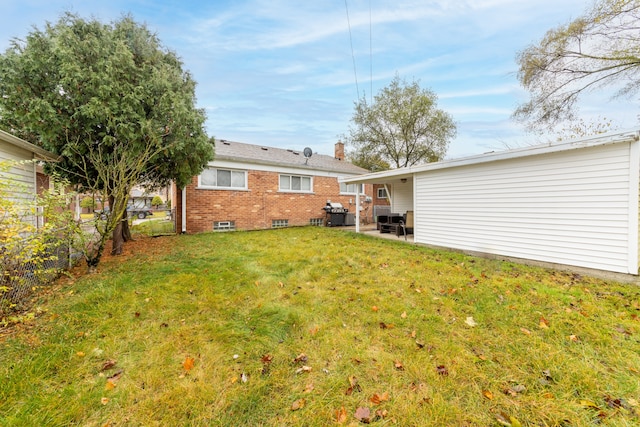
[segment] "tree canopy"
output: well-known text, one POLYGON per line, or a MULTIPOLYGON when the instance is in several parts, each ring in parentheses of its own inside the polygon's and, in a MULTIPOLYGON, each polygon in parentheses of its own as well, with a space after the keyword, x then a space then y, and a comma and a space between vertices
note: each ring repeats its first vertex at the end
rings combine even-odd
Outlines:
POLYGON ((0 126, 29 141, 61 156, 62 160, 51 165, 52 169, 85 191, 100 192, 111 199, 111 217, 103 231, 110 232, 123 222, 129 190, 137 183, 164 185, 173 179, 182 187, 207 164, 213 155, 213 146, 204 129, 205 112, 195 107, 195 83, 190 74, 182 69, 182 64, 176 54, 162 46, 157 36, 127 15, 107 25, 92 19, 88 21, 67 12, 55 24, 47 23, 43 31, 36 28, 23 40, 14 39, 4 55, 0 55, 0 126))
POLYGON ((408 83, 396 75, 392 82, 375 96, 370 105, 364 97, 356 102, 349 134, 345 141, 353 148, 350 157, 357 160, 360 165, 369 169, 382 167, 386 165, 397 168, 441 160, 445 154, 450 141, 456 134, 456 125, 449 114, 437 108, 437 95, 430 90, 421 88, 418 81, 408 83))
POLYGON ((584 92, 605 87, 614 89, 613 96, 634 95, 640 88, 640 0, 599 0, 589 11, 569 23, 548 31, 540 42, 530 46, 518 54, 517 59, 519 66, 518 78, 523 86, 530 92, 530 100, 519 106, 514 114, 514 118, 528 123, 532 129, 554 126, 562 121, 575 119, 578 100, 584 92))

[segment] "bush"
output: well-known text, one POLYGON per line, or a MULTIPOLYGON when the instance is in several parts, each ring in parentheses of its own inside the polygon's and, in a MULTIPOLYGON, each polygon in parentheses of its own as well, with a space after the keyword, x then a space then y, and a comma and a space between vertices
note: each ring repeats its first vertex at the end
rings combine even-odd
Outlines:
POLYGON ((151 202, 151 205, 156 208, 164 203, 160 196, 156 195, 157 196, 154 196, 151 202))
POLYGON ((87 208, 93 210, 95 209, 96 205, 95 199, 92 197, 85 197, 81 200, 80 204, 80 208, 87 208))

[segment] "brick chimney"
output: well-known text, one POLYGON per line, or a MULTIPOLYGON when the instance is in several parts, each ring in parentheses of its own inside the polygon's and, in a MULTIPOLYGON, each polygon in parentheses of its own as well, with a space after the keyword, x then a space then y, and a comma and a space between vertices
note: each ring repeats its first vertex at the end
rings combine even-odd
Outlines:
POLYGON ((344 150, 344 145, 345 144, 340 141, 338 141, 335 145, 335 159, 343 161, 345 157, 344 150))

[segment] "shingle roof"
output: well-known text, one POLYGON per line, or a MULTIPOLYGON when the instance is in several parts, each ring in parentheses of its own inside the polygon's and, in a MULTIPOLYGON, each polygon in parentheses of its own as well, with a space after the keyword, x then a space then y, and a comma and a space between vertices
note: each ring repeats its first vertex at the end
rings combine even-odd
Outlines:
POLYGON ((304 156, 302 150, 293 150, 242 143, 223 140, 215 140, 215 160, 226 160, 247 163, 294 167, 306 169, 352 174, 361 174, 369 172, 344 160, 339 160, 331 156, 314 153, 307 161, 304 156))

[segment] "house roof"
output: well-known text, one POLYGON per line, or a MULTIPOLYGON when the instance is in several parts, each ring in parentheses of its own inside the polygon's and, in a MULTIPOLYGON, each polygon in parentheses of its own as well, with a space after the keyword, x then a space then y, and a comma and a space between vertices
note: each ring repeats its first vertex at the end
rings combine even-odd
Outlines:
POLYGON ((0 140, 29 151, 33 153, 38 160, 51 161, 58 161, 60 157, 56 155, 24 140, 13 135, 7 132, 0 130, 0 140))
POLYGON ((224 140, 215 140, 215 160, 224 160, 244 163, 292 167, 307 169, 310 171, 325 171, 349 174, 361 174, 369 172, 344 160, 339 160, 331 156, 315 153, 306 160, 302 150, 295 150, 249 144, 224 140))
POLYGON ((592 137, 575 139, 564 142, 543 144, 497 152, 492 152, 478 155, 402 168, 366 174, 355 177, 341 178, 339 182, 354 183, 381 183, 409 178, 414 174, 427 171, 471 165, 551 153, 576 149, 640 140, 640 130, 635 129, 627 131, 609 133, 592 137))

